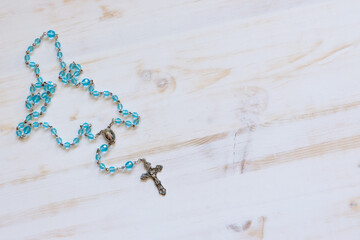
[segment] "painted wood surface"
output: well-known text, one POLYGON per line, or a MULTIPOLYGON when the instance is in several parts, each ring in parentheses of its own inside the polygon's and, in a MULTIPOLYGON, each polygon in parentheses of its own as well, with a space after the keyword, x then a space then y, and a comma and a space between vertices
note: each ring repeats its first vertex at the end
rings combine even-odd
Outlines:
MULTIPOLYGON (((360 48, 360 1, 297 0, 181 1, 38 1, 19 1, 1 0, 0 5, 1 58, 0 65, 0 143, 2 155, 0 173, 0 239, 246 239, 348 239, 360 239, 360 48), (26 115, 24 104, 33 75, 23 63, 25 49, 35 38, 48 29, 54 29, 59 35, 66 62, 76 61, 84 67, 83 75, 92 78, 99 89, 111 90, 119 95, 126 108, 140 113, 142 120, 137 130, 115 129, 117 141, 104 162, 117 165, 143 156, 155 164, 161 164, 165 167, 159 177, 168 191, 166 197, 161 197, 151 181, 142 183, 139 178, 145 169, 138 167, 128 174, 109 176, 99 172, 94 161, 95 150, 103 141, 92 143, 82 140, 76 149, 69 151, 59 149, 53 137, 46 131, 33 131, 29 138, 19 141, 15 134, 15 127, 26 115)), ((116 113, 113 106, 103 100, 96 101, 79 89, 59 86, 47 113, 42 120, 51 122, 65 139, 72 139, 79 125, 86 121, 91 122, 96 130, 104 128, 116 113)), ((54 47, 45 41, 33 56, 39 62, 45 81, 56 81, 58 70, 54 47)))

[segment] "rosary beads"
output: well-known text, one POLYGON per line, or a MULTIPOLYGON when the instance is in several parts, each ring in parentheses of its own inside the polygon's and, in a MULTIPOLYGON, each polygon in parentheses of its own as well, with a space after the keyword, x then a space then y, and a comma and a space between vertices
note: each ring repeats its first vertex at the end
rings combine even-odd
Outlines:
POLYGON ((157 173, 162 170, 162 166, 151 167, 151 164, 143 158, 133 161, 127 161, 122 167, 107 166, 101 161, 102 155, 108 151, 109 147, 115 144, 115 134, 111 128, 114 124, 119 125, 123 125, 128 128, 135 127, 139 124, 140 118, 138 113, 129 111, 124 108, 118 96, 109 91, 100 91, 96 90, 93 80, 85 78, 80 81, 80 77, 83 71, 81 65, 74 62, 68 65, 69 69, 67 72, 67 66, 63 59, 63 54, 61 51, 61 45, 58 40, 58 36, 53 30, 46 31, 27 48, 24 59, 27 66, 34 71, 36 78, 36 83, 30 85, 30 95, 26 97, 25 105, 26 109, 30 112, 26 117, 24 121, 20 122, 16 128, 16 136, 21 139, 28 136, 32 130, 41 128, 45 130, 50 130, 51 135, 53 135, 58 145, 66 150, 76 146, 83 137, 88 138, 91 142, 101 135, 105 138, 107 144, 103 144, 96 150, 95 159, 100 170, 112 174, 118 172, 129 171, 135 165, 142 162, 147 172, 141 175, 141 180, 152 178, 161 195, 166 195, 166 190, 162 185, 160 181, 157 177, 157 173), (50 81, 46 82, 40 75, 40 69, 38 64, 30 60, 30 55, 40 44, 43 39, 55 40, 55 47, 57 51, 57 57, 60 63, 60 70, 58 78, 65 85, 69 84, 77 88, 81 86, 89 92, 89 94, 95 98, 103 97, 109 100, 115 104, 119 113, 122 118, 113 118, 108 126, 104 129, 95 134, 92 131, 92 125, 86 122, 82 124, 77 132, 77 135, 72 142, 63 142, 62 138, 58 136, 57 129, 47 122, 36 121, 37 119, 44 115, 51 101, 56 89, 57 84, 50 81))

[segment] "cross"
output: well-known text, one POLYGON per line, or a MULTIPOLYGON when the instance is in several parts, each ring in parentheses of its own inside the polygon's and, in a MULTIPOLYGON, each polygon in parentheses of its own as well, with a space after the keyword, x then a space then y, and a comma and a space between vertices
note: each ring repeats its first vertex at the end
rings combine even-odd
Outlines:
POLYGON ((156 165, 156 167, 152 168, 151 165, 152 164, 148 162, 144 159, 139 159, 144 162, 144 167, 147 172, 141 175, 141 180, 148 180, 146 179, 151 178, 153 179, 155 184, 158 189, 159 193, 162 195, 166 195, 166 189, 162 186, 161 182, 157 177, 157 173, 161 171, 163 167, 161 166, 163 165, 156 165))

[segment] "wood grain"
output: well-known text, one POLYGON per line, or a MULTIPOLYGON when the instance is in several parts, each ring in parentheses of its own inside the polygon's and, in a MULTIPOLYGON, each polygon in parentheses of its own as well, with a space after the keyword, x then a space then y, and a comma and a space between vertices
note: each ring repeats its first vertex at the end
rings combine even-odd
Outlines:
MULTIPOLYGON (((2 0, 0 4, 0 48, 3 60, 0 64, 0 144, 2 152, 0 174, 0 239, 274 239, 359 239, 360 233, 360 90, 359 45, 360 3, 354 0, 336 1, 325 0, 267 1, 254 0, 194 1, 112 1, 108 0, 20 1, 2 0), (48 132, 37 130, 21 142, 16 138, 15 127, 27 115, 23 105, 34 76, 23 63, 24 51, 36 37, 49 29, 54 29, 59 35, 65 62, 76 61, 83 66, 85 76, 94 79, 97 88, 117 93, 127 109, 139 112, 143 120, 136 130, 116 129, 117 141, 114 148, 106 155, 105 163, 120 165, 126 161, 144 157, 154 164, 161 164, 165 167, 159 176, 167 190, 166 198, 159 196, 152 182, 141 182, 139 178, 144 171, 140 166, 127 174, 111 176, 99 172, 94 161, 95 150, 102 142, 81 141, 78 147, 70 151, 60 150, 48 132)), ((65 139, 72 139, 79 125, 85 121, 92 122, 95 132, 105 127, 117 111, 104 100, 94 100, 82 90, 59 86, 47 113, 42 120, 51 122, 65 139)), ((58 72, 56 53, 50 43, 44 42, 34 54, 46 81, 56 81, 58 72)))

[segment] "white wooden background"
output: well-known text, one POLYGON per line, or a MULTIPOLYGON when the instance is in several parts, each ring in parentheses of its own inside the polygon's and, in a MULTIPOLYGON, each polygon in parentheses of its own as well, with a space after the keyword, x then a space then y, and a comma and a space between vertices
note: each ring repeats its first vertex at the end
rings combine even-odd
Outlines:
MULTIPOLYGON (((276 239, 343 239, 360 239, 360 21, 360 2, 356 0, 269 0, 147 1, 133 0, 123 1, 99 0, 29 1, 1 0, 0 5, 0 147, 0 239, 167 239, 276 239), (161 164, 165 167, 159 177, 168 191, 167 197, 160 197, 152 181, 143 183, 138 179, 145 169, 137 167, 129 174, 112 176, 101 174, 94 161, 95 150, 103 141, 81 141, 76 149, 67 152, 58 148, 54 138, 46 131, 33 131, 28 139, 18 141, 14 128, 26 115, 24 102, 34 77, 22 60, 26 49, 38 35, 50 29, 59 33, 65 62, 75 61, 83 65, 85 76, 93 78, 98 89, 111 90, 119 95, 126 108, 140 113, 142 120, 137 130, 116 129, 117 143, 107 156, 105 163, 119 164, 145 156, 152 164, 161 164)), ((103 100, 93 101, 86 92, 60 85, 43 119, 56 126, 63 138, 71 141, 80 123, 90 121, 96 130, 104 128, 116 113, 114 106, 103 100)), ((44 79, 55 82, 59 71, 53 45, 45 40, 32 56, 39 62, 44 79)))

